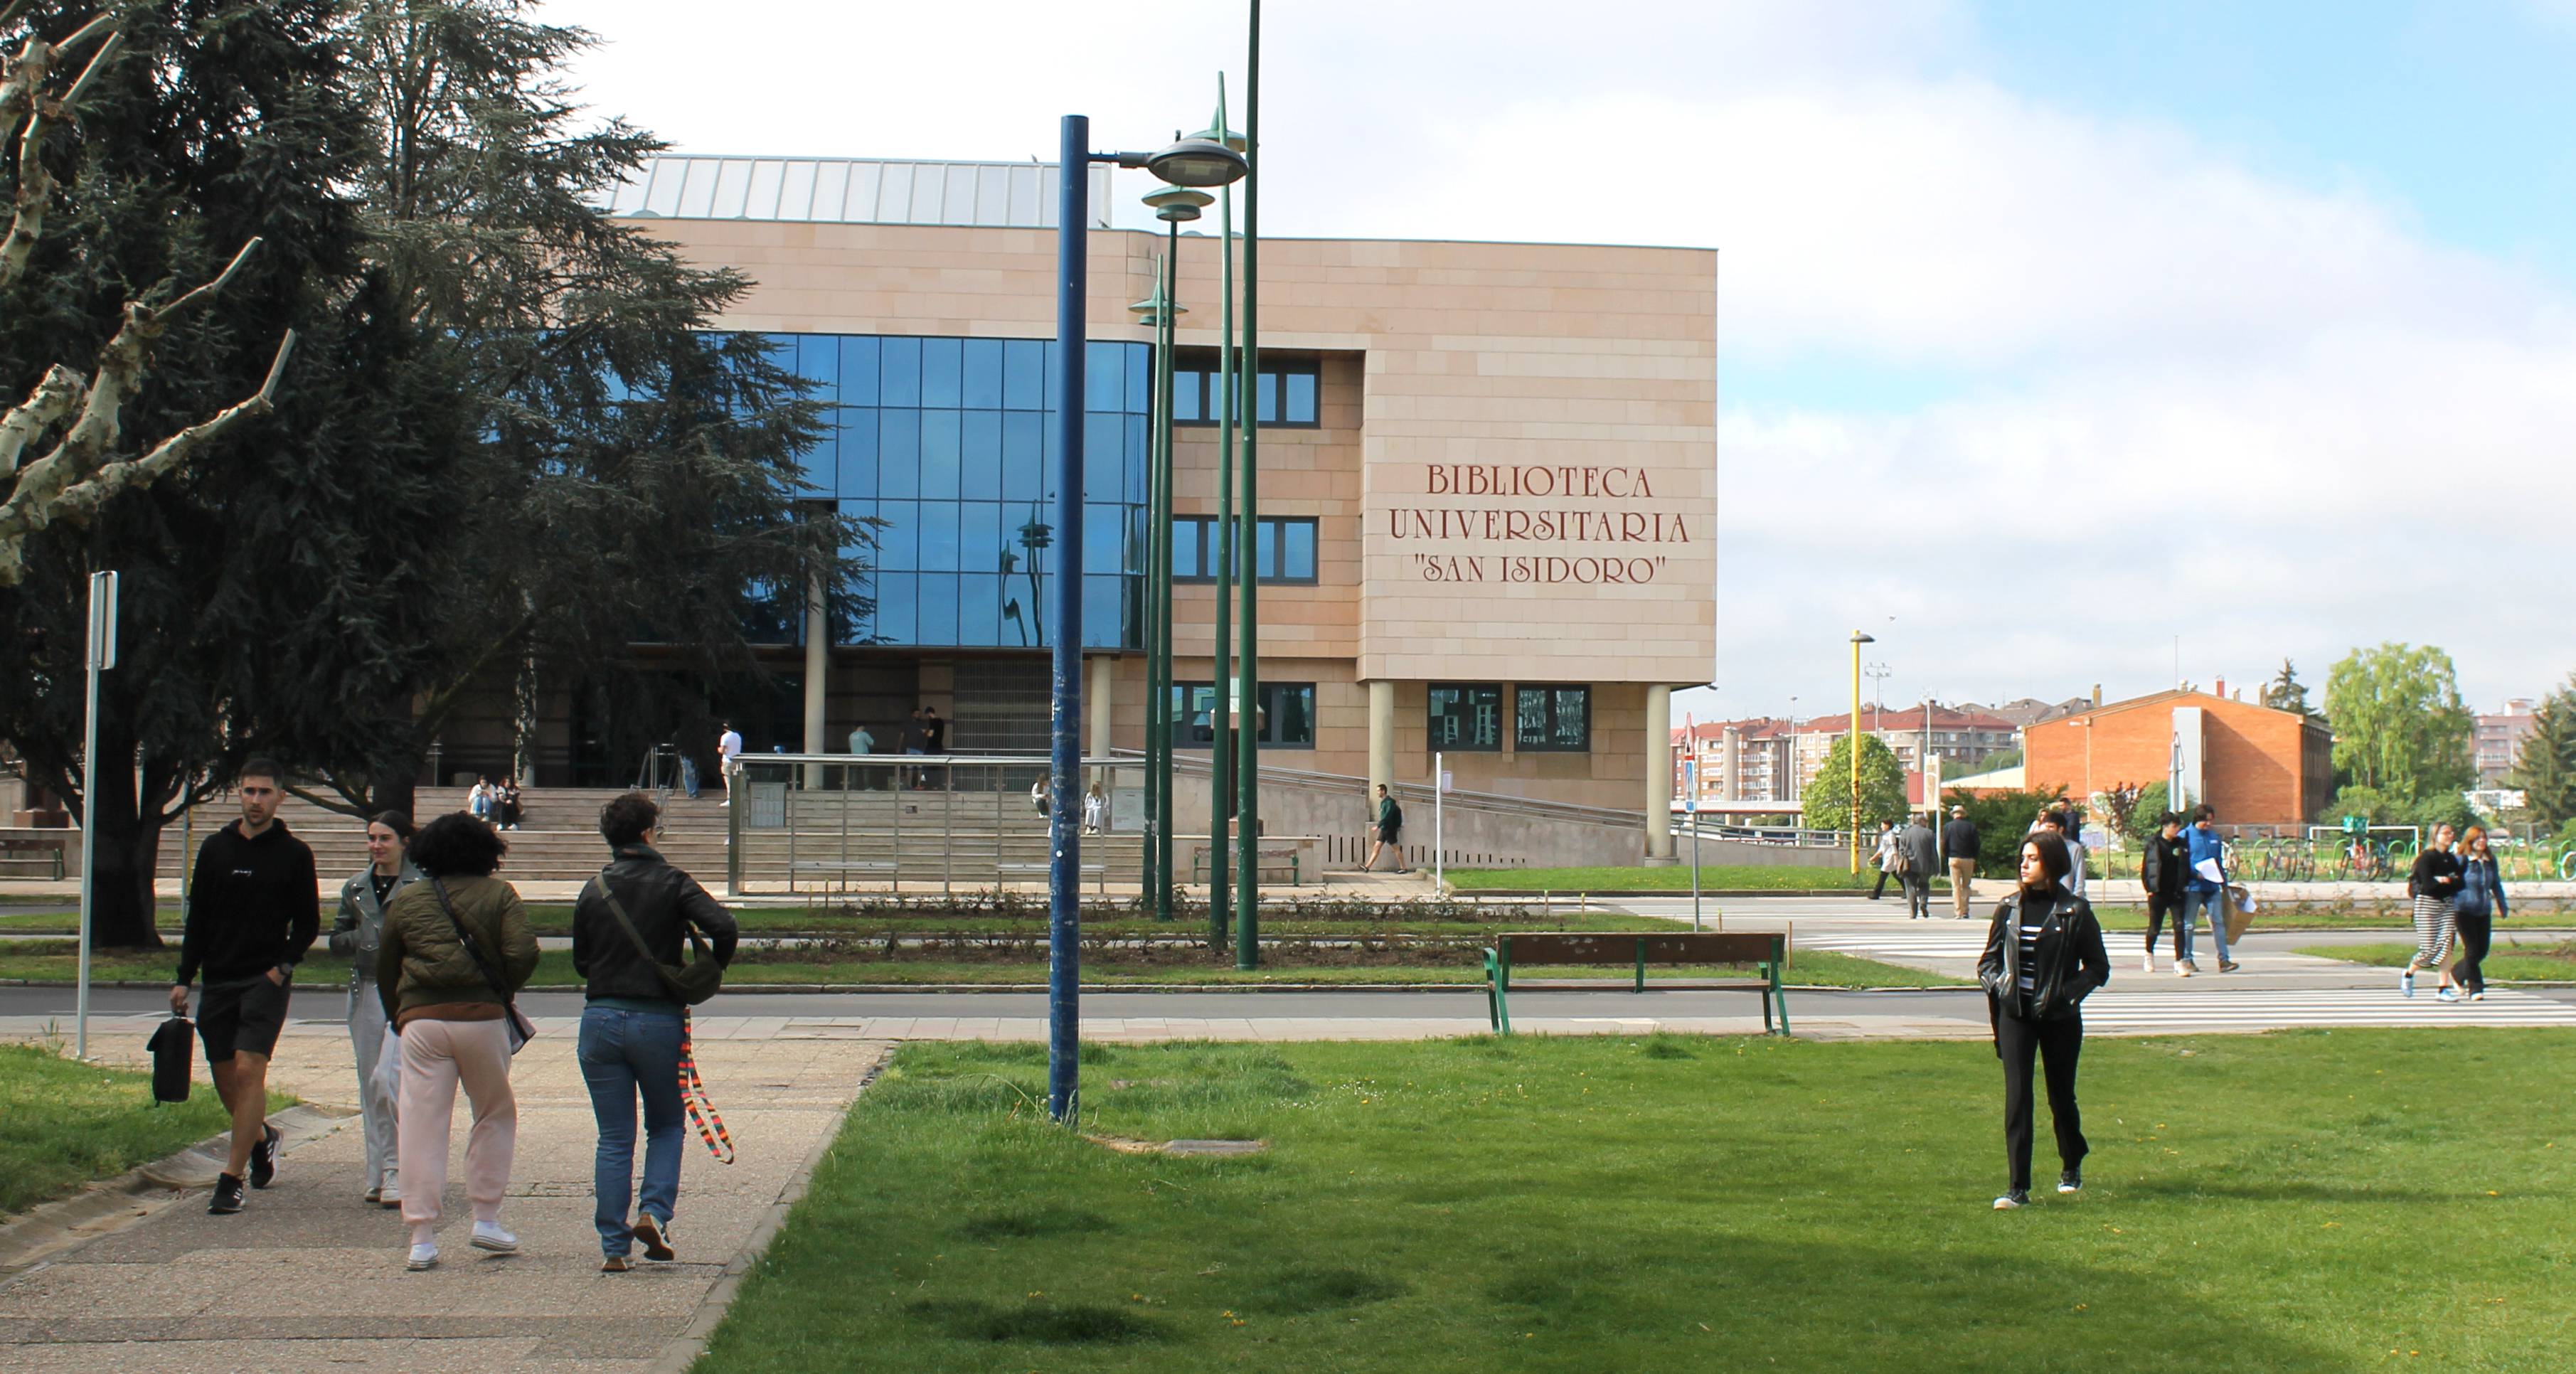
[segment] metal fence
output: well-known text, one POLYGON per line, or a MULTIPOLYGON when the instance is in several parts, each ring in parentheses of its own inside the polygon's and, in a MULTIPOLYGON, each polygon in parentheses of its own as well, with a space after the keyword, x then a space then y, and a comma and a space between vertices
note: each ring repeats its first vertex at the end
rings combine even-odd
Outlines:
MULTIPOLYGON (((729 888, 736 893, 828 893, 862 887, 906 891, 1043 887, 1049 879, 1052 852, 1046 783, 1051 761, 1043 755, 770 755, 743 755, 726 780, 729 888)), ((1085 759, 1074 805, 1084 831, 1079 867, 1081 883, 1094 890, 1142 881, 1144 770, 1137 759, 1085 759)))

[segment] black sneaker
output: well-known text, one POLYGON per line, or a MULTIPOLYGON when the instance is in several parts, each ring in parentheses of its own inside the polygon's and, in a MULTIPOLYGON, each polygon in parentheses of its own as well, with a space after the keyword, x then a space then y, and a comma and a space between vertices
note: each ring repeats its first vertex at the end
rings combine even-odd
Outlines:
POLYGON ((254 1146, 249 1163, 249 1183, 252 1188, 265 1189, 273 1182, 277 1171, 277 1160, 283 1132, 273 1125, 264 1125, 262 1140, 254 1146))
POLYGON ((1993 1204, 1993 1210, 2013 1210, 2027 1206, 2029 1201, 2027 1190, 2013 1189, 1996 1198, 1993 1204))
POLYGON ((210 1214, 225 1215, 240 1213, 244 1208, 244 1183, 239 1177, 229 1174, 220 1174, 207 1209, 210 1214))
POLYGON ((2080 1191, 2083 1185, 2080 1174, 2080 1168, 2069 1168, 2062 1171, 2056 1190, 2062 1194, 2072 1194, 2080 1191))

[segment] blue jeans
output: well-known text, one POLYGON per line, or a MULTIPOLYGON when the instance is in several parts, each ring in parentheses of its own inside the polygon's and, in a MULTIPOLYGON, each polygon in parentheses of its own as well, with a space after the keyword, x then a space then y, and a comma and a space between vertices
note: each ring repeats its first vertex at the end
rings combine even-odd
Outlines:
POLYGON ((2228 961, 2225 927, 2227 918, 2223 893, 2188 890, 2183 894, 2176 920, 2177 960, 2193 960, 2195 919, 2204 913, 2209 921, 2218 959, 2222 964, 2228 961))
POLYGON ((642 1098, 646 1151, 639 1210, 667 1224, 674 1215, 685 1137, 683 1104, 677 1075, 682 1018, 679 1013, 644 1012, 593 1005, 585 1009, 579 1031, 578 1058, 594 1110, 598 1133, 594 1175, 595 1221, 605 1255, 626 1255, 632 1242, 627 1210, 632 1189, 637 1099, 642 1098))

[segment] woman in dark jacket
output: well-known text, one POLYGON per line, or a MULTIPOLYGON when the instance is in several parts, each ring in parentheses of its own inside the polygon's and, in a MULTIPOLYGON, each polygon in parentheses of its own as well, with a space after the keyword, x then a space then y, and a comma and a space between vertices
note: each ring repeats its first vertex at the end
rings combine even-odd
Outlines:
POLYGON ((2179 813, 2169 810, 2160 814, 2158 831, 2147 839, 2141 861, 2141 881, 2148 899, 2149 928, 2145 934, 2143 968, 2148 973, 2156 972, 2153 957, 2156 940, 2168 917, 2172 919, 2175 958, 2178 966, 2183 958, 2184 919, 2181 903, 2191 875, 2187 840, 2182 835, 2183 821, 2179 813))
POLYGON ((2044 1063, 2046 1085, 2062 1167, 2058 1191, 2068 1195, 2081 1189, 2081 1163, 2089 1149, 2081 1129, 2074 1084, 2082 1039, 2080 1001, 2109 980, 2110 971, 2101 931, 2087 900, 2069 893, 2060 884, 2072 865, 2064 840, 2045 830, 2027 837, 2021 849, 2018 889, 1997 908, 1977 972, 1988 993, 1996 1051, 2005 1071, 2005 1128, 2010 1173, 2007 1191, 1992 1204, 1998 1211, 2027 1205, 2031 1166, 2034 1057, 2044 1063))
POLYGON ((611 862, 580 893, 573 917, 573 961, 588 983, 577 1053, 599 1128, 594 1170, 595 1222, 603 1250, 603 1273, 629 1270, 632 1247, 640 1241, 646 1260, 675 1259, 670 1239, 686 1135, 679 1067, 687 1021, 686 1005, 675 999, 658 966, 683 964, 686 928, 697 929, 718 965, 729 963, 737 943, 736 921, 691 876, 671 865, 652 847, 659 834, 659 808, 641 792, 611 799, 601 810, 600 831, 614 853, 611 862), (646 1146, 641 1197, 629 1223, 638 1097, 642 1101, 646 1146))
POLYGON ((2461 886, 2455 901, 2454 920, 2462 953, 2452 970, 2453 981, 2475 1002, 2485 997, 2482 964, 2491 944, 2493 921, 2509 916, 2499 865, 2482 827, 2472 825, 2465 833, 2457 851, 2461 869, 2461 886))
POLYGON ((2401 995, 2412 998, 2418 968, 2433 967, 2440 971, 2439 991, 2444 1000, 2456 1000, 2451 971, 2443 967, 2456 932, 2456 898, 2461 886, 2460 860, 2450 851, 2454 838, 2453 828, 2447 823, 2436 826, 2431 840, 2418 855, 2408 881, 2419 947, 2400 976, 2401 995))

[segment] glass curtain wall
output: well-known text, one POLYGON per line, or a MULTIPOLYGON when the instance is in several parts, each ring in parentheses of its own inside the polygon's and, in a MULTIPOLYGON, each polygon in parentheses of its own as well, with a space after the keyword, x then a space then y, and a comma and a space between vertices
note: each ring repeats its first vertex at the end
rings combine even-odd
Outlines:
MULTIPOLYGON (((1060 568, 1054 529, 1054 341, 851 335, 770 335, 778 360, 815 384, 814 397, 831 407, 823 439, 805 456, 805 497, 834 499, 846 515, 880 520, 870 579, 876 610, 867 620, 833 615, 834 638, 839 644, 1032 649, 1048 646, 1046 609, 1060 568)), ((1083 616, 1086 647, 1141 649, 1151 349, 1143 344, 1094 341, 1086 352, 1083 616)))

